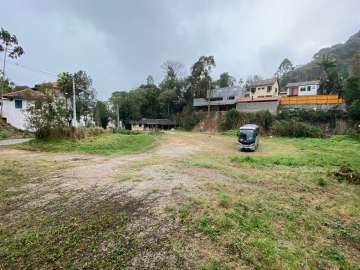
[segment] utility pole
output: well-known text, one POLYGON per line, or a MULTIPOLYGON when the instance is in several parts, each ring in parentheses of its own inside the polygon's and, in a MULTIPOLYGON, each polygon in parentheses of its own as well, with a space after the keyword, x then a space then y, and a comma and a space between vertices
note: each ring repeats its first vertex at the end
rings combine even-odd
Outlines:
POLYGON ((2 83, 0 91, 1 91, 0 94, 1 106, 0 111, 0 115, 2 115, 3 105, 3 95, 5 84, 5 75, 6 59, 8 46, 7 45, 5 46, 4 55, 3 65, 2 78, 2 83))
POLYGON ((208 92, 208 115, 210 115, 211 107, 210 109, 211 103, 211 98, 212 94, 211 87, 211 82, 209 79, 208 89, 207 94, 208 92))
POLYGON ((77 127, 76 110, 76 102, 75 85, 75 73, 72 77, 73 91, 73 119, 72 123, 73 127, 77 127))
POLYGON ((119 112, 119 105, 117 102, 116 107, 116 112, 117 124, 117 128, 120 129, 120 125, 119 112))

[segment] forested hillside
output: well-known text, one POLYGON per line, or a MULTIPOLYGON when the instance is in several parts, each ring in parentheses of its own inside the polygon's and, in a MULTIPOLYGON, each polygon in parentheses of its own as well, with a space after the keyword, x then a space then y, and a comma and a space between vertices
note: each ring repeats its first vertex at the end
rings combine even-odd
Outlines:
POLYGON ((359 32, 350 37, 345 43, 341 44, 337 44, 330 47, 321 49, 313 56, 313 60, 307 64, 303 65, 284 75, 282 82, 282 85, 284 85, 288 82, 303 81, 310 80, 319 79, 321 72, 321 68, 315 63, 324 56, 331 56, 336 59, 337 65, 341 74, 344 78, 348 77, 351 60, 356 52, 360 50, 360 30, 359 32))

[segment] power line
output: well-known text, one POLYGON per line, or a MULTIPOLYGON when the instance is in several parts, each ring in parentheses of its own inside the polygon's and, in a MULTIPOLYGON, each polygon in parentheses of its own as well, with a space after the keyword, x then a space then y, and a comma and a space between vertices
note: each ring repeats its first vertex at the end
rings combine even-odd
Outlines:
POLYGON ((15 66, 17 66, 30 71, 40 73, 47 75, 53 76, 57 77, 57 75, 51 72, 46 71, 31 67, 27 65, 20 64, 20 63, 9 60, 7 60, 7 63, 11 64, 15 66))

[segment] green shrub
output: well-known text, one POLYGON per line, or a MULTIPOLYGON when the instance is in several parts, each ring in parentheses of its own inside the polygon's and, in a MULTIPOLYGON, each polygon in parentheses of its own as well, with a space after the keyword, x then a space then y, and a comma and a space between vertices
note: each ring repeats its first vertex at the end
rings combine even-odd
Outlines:
POLYGON ((82 139, 86 137, 97 136, 103 133, 105 129, 99 128, 82 128, 64 127, 52 128, 45 127, 38 129, 35 133, 35 137, 38 139, 47 139, 45 140, 52 139, 82 139))
POLYGON ((225 208, 229 208, 232 202, 230 197, 227 194, 221 193, 219 197, 220 197, 219 200, 220 198, 219 202, 219 206, 225 208))
POLYGON ((228 111, 227 111, 224 116, 224 120, 221 124, 222 129, 224 130, 237 129, 239 126, 240 114, 236 109, 232 109, 228 111))
POLYGON ((319 128, 303 122, 299 122, 295 120, 282 120, 278 121, 275 121, 273 125, 271 130, 273 134, 278 136, 295 137, 310 137, 319 138, 324 137, 324 135, 323 131, 319 128))
POLYGON ((327 126, 331 129, 335 129, 336 125, 336 121, 341 119, 343 120, 347 120, 347 113, 341 110, 306 110, 284 110, 280 112, 277 116, 277 120, 292 120, 300 122, 303 122, 314 125, 318 124, 327 126))
POLYGON ((324 178, 319 178, 318 181, 318 185, 322 187, 325 187, 327 184, 326 180, 322 179, 324 178))
POLYGON ((247 124, 256 124, 260 126, 260 131, 265 133, 269 131, 274 120, 274 116, 268 111, 260 111, 255 113, 251 113, 239 112, 236 109, 232 109, 225 113, 224 121, 220 124, 223 130, 236 129, 236 130, 241 126, 247 124))
POLYGON ((10 136, 8 131, 5 130, 0 128, 0 139, 5 139, 9 137, 10 136))
POLYGON ((230 130, 223 132, 222 135, 229 136, 238 136, 238 130, 230 130))
POLYGON ((205 116, 207 114, 204 112, 194 112, 191 106, 186 106, 183 110, 183 112, 179 115, 177 123, 178 121, 181 127, 188 131, 192 130, 205 116))
POLYGON ((113 133, 118 133, 124 135, 135 135, 144 134, 142 133, 144 132, 135 130, 121 129, 113 129, 113 133))

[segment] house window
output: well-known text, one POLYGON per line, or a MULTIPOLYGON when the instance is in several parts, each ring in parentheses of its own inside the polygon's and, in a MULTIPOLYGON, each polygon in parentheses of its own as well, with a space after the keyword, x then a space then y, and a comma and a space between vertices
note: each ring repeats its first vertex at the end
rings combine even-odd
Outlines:
POLYGON ((251 88, 251 92, 254 93, 255 93, 256 89, 257 88, 251 88))
POLYGON ((229 95, 228 100, 234 100, 235 98, 235 96, 230 96, 229 95))
POLYGON ((306 91, 306 88, 305 87, 301 87, 300 90, 302 92, 306 91))
POLYGON ((22 100, 15 100, 15 108, 18 109, 22 109, 23 105, 22 104, 22 100))
POLYGON ((210 98, 210 101, 220 101, 224 99, 221 97, 213 97, 215 98, 210 98))
POLYGON ((268 86, 267 88, 267 92, 271 92, 272 88, 272 86, 268 86))
POLYGON ((311 86, 307 86, 307 91, 311 91, 311 86))

